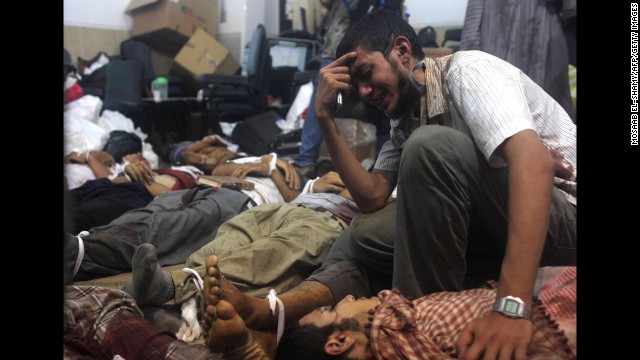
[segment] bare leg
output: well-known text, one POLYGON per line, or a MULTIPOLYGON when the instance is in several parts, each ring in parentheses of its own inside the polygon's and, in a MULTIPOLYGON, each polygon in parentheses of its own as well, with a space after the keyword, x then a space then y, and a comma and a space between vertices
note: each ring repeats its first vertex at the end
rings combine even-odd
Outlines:
MULTIPOLYGON (((220 279, 220 271, 217 266, 213 268, 212 273, 207 272, 207 277, 215 278, 214 285, 222 289, 221 298, 231 303, 249 328, 258 330, 261 329, 276 328, 277 324, 277 317, 272 314, 269 308, 269 304, 267 298, 258 298, 246 295, 242 293, 232 284, 224 279, 220 279)), ((335 304, 332 293, 328 287, 317 281, 304 281, 299 285, 279 295, 278 296, 283 303, 285 310, 285 321, 288 323, 298 320, 305 315, 317 308, 323 306, 335 304)), ((207 271, 211 268, 207 264, 207 271)), ((217 300, 213 297, 210 301, 217 300)))
MULTIPOLYGON (((285 320, 287 323, 296 322, 301 318, 321 306, 336 305, 331 290, 325 285, 319 281, 308 280, 301 283, 297 286, 285 292, 278 296, 283 303, 285 311, 285 320)), ((277 318, 272 315, 268 318, 273 326, 277 326, 277 318)))

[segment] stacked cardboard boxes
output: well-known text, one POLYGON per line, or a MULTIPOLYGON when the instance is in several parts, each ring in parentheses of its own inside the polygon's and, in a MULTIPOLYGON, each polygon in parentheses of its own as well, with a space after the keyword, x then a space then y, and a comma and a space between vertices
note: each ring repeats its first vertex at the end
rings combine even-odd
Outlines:
POLYGON ((152 49, 170 56, 174 56, 197 30, 202 29, 210 35, 215 38, 217 34, 218 16, 219 5, 217 0, 132 0, 126 10, 131 14, 133 21, 131 35, 147 43, 152 49))
POLYGON ((154 52, 155 58, 164 57, 162 64, 171 63, 170 72, 183 77, 189 94, 193 95, 199 86, 196 79, 202 74, 209 73, 234 74, 239 67, 238 63, 224 46, 216 41, 219 9, 219 0, 131 0, 126 11, 131 14, 133 21, 131 36, 141 40, 148 44, 154 52))
POLYGON ((232 75, 238 70, 239 64, 225 47, 203 30, 197 30, 182 48, 176 56, 171 71, 176 74, 184 77, 187 90, 191 92, 199 87, 198 78, 201 74, 221 74, 232 75))

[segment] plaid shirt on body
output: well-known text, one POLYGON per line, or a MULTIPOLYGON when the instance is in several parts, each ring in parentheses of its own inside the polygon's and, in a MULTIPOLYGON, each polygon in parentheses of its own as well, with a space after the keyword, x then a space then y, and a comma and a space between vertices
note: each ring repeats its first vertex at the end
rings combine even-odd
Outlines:
POLYGON ((191 360, 220 359, 220 356, 213 353, 204 345, 190 345, 177 339, 173 333, 159 328, 144 319, 142 312, 128 294, 120 290, 102 287, 76 286, 65 287, 64 325, 64 359, 102 359, 106 360, 121 359, 129 360, 134 359, 162 359, 191 360))
MULTIPOLYGON (((444 359, 457 358, 456 342, 466 325, 490 312, 496 296, 496 288, 479 288, 458 292, 442 292, 429 295, 410 301, 396 291, 384 290, 379 293, 380 303, 376 309, 373 319, 369 338, 372 352, 376 359, 444 359)), ((533 322, 535 329, 530 351, 530 359, 570 359, 575 358, 568 346, 566 336, 558 330, 553 321, 546 313, 540 302, 535 302, 533 322)))

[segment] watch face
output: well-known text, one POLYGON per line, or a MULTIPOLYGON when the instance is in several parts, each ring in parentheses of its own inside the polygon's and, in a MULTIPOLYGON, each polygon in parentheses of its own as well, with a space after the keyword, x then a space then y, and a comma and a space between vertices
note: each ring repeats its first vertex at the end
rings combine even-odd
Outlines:
POLYGON ((518 302, 510 299, 507 299, 505 302, 504 311, 511 314, 517 315, 520 305, 518 302))

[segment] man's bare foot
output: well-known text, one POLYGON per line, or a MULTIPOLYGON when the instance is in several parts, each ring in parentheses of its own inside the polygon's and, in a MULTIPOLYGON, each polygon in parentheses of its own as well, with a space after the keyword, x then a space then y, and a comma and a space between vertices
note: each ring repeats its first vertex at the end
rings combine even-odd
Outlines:
POLYGON ((232 283, 228 281, 222 276, 218 266, 218 257, 214 255, 206 259, 206 278, 209 278, 212 286, 216 287, 216 293, 211 295, 210 299, 206 299, 211 303, 216 302, 222 298, 231 304, 244 321, 247 327, 258 330, 259 329, 275 328, 277 325, 277 317, 272 314, 269 308, 269 301, 265 298, 258 298, 246 295, 240 292, 232 283))
POLYGON ((249 333, 244 321, 238 314, 232 304, 227 301, 219 299, 222 290, 219 286, 220 282, 220 274, 217 264, 218 259, 216 255, 206 258, 206 275, 204 279, 205 287, 205 294, 204 299, 205 303, 204 326, 209 335, 207 343, 213 352, 223 353, 237 348, 247 343, 249 339, 249 333))
POLYGON ((228 302, 224 300, 220 300, 215 307, 215 311, 218 317, 212 319, 212 315, 207 309, 208 319, 205 318, 205 322, 211 320, 209 330, 209 335, 207 344, 212 351, 219 353, 224 353, 238 348, 248 343, 249 339, 249 332, 242 318, 238 315, 233 306, 228 302))
POLYGON ((204 281, 205 287, 203 296, 205 304, 204 321, 204 327, 208 334, 207 344, 212 351, 224 353, 241 348, 247 349, 247 345, 254 354, 267 354, 270 359, 274 359, 276 350, 275 335, 275 329, 258 331, 248 328, 245 322, 231 302, 222 299, 233 293, 233 299, 251 298, 242 294, 232 285, 225 281, 219 270, 217 256, 213 255, 207 258, 204 281), (225 283, 233 288, 228 290, 226 285, 219 286, 225 283))

